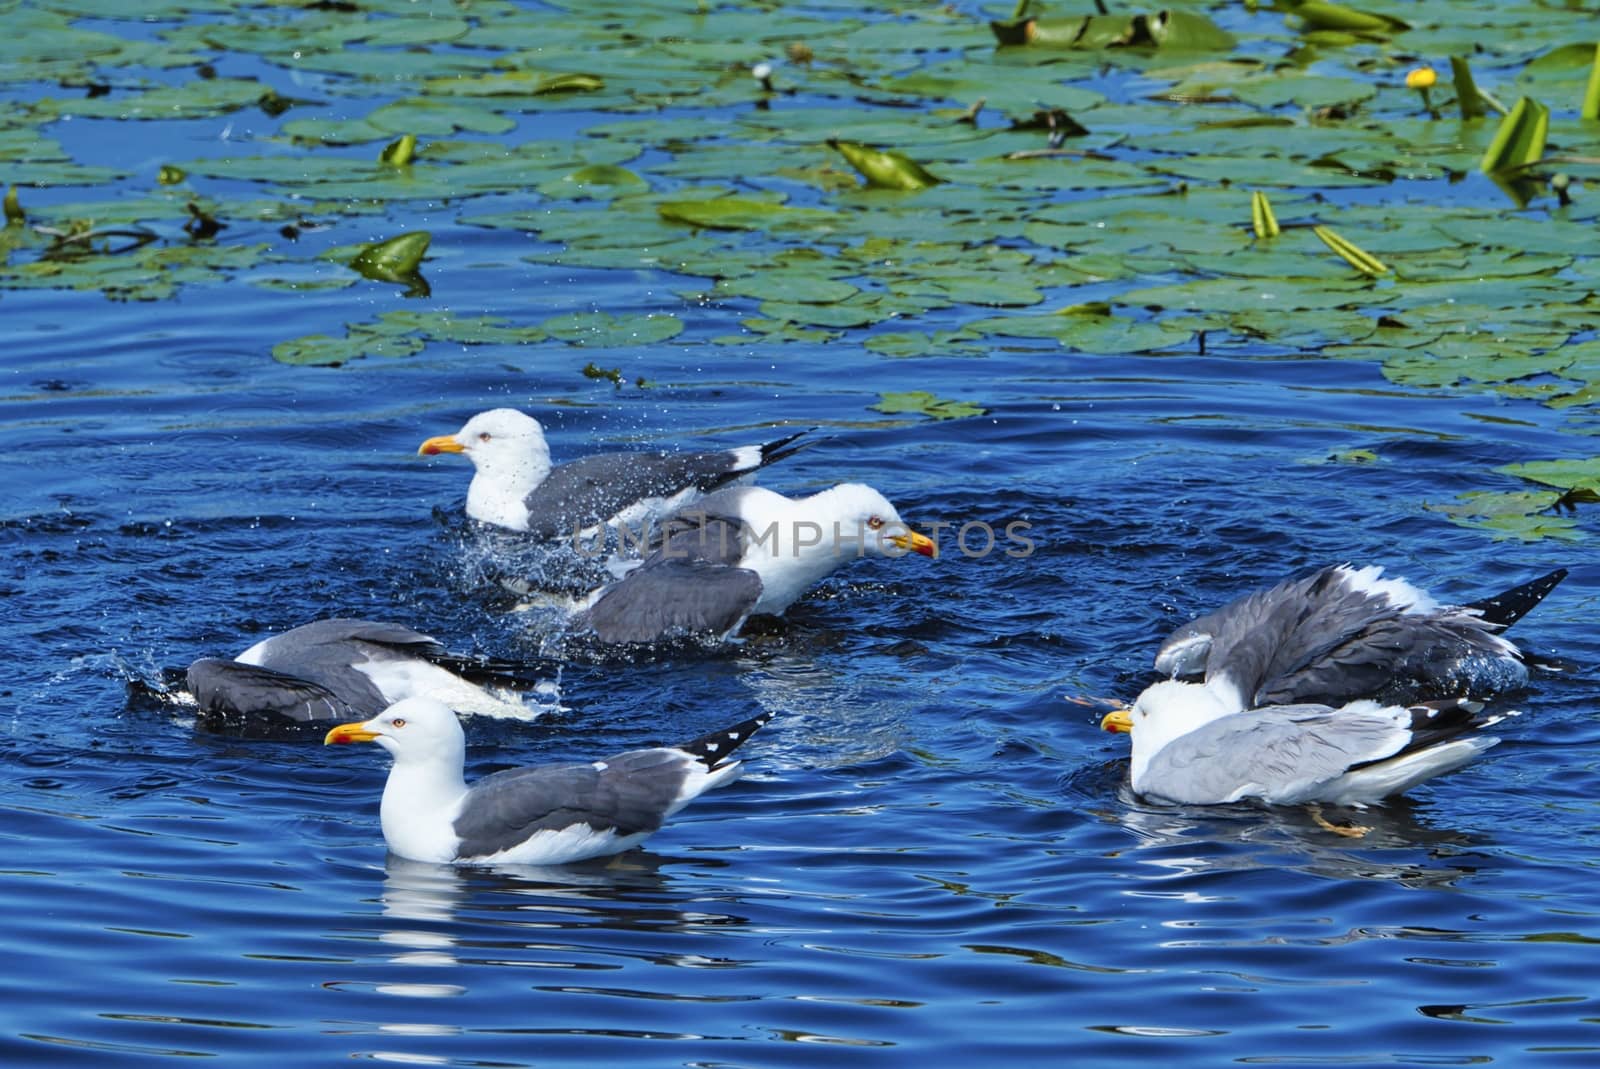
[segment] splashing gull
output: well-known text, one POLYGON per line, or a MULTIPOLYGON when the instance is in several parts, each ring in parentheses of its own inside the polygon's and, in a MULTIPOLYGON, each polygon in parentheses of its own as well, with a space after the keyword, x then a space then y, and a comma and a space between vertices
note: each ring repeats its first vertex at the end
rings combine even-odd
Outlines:
POLYGON ((372 716, 401 699, 425 694, 448 702, 465 711, 486 715, 532 718, 534 712, 518 701, 493 693, 478 684, 532 685, 531 666, 448 653, 436 639, 399 624, 336 618, 311 622, 257 643, 234 659, 206 658, 195 661, 187 670, 187 685, 198 706, 202 727, 247 735, 289 734, 302 725, 372 716))
POLYGON ((772 717, 768 713, 681 745, 631 751, 593 762, 525 767, 493 773, 468 786, 463 777, 465 738, 455 715, 445 704, 428 698, 413 698, 397 703, 368 721, 338 725, 326 734, 326 744, 375 741, 393 757, 380 808, 383 835, 392 853, 411 859, 438 863, 547 865, 568 863, 622 852, 644 841, 669 817, 701 794, 737 778, 742 765, 726 758, 772 717))
POLYGON ((601 592, 575 622, 605 643, 649 643, 676 633, 708 634, 721 639, 737 631, 751 614, 780 614, 810 587, 848 560, 864 556, 936 555, 935 542, 906 526, 895 509, 877 490, 861 484, 844 484, 795 500, 760 487, 733 487, 716 492, 667 518, 659 527, 656 547, 640 566, 601 592))
POLYGON ((1432 698, 1466 695, 1482 697, 1526 684, 1528 656, 1499 634, 1536 606, 1568 574, 1563 568, 1494 596, 1463 606, 1444 606, 1402 578, 1383 578, 1381 567, 1355 568, 1345 563, 1244 596, 1180 628, 1164 641, 1154 660, 1158 673, 1209 688, 1233 713, 1250 707, 1303 703, 1338 705, 1361 698, 1402 705, 1432 698))
POLYGON ((420 445, 418 454, 463 453, 476 467, 467 495, 467 515, 480 522, 533 534, 544 539, 570 537, 601 525, 631 525, 752 473, 809 445, 797 441, 806 431, 766 443, 706 452, 614 452, 592 455, 553 466, 542 427, 537 420, 515 409, 495 409, 474 415, 456 434, 429 438, 420 445))

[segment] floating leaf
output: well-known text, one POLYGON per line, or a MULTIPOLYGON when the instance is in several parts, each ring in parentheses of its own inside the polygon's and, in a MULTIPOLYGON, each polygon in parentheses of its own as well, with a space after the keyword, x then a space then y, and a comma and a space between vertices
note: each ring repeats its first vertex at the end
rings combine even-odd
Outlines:
POLYGON ((869 407, 874 410, 889 414, 921 414, 937 420, 974 417, 984 415, 987 410, 973 402, 942 399, 927 391, 911 391, 907 392, 887 392, 882 394, 879 403, 869 407))
POLYGON ((1375 277, 1386 273, 1391 269, 1381 261, 1340 236, 1326 226, 1315 226, 1313 231, 1329 248, 1363 274, 1375 277))
POLYGON ((419 271, 419 266, 431 242, 431 234, 425 230, 401 235, 383 242, 363 246, 348 265, 365 277, 376 281, 407 285, 407 296, 426 296, 431 290, 419 271))
POLYGON ((406 133, 388 144, 381 152, 379 156, 379 162, 386 165, 400 167, 408 165, 415 156, 418 140, 416 134, 406 133))
POLYGON ((777 202, 730 196, 705 200, 664 202, 657 205, 658 214, 665 219, 698 227, 737 230, 758 230, 777 225, 791 225, 821 222, 833 219, 833 213, 812 209, 793 208, 777 202))
POLYGON ((1454 504, 1424 506, 1432 511, 1441 512, 1460 525, 1489 530, 1497 540, 1511 538, 1533 542, 1548 537, 1571 541, 1583 540, 1584 535, 1574 518, 1552 514, 1563 495, 1555 491, 1534 492, 1530 491, 1498 492, 1474 491, 1461 494, 1454 504))
POLYGON ((574 345, 590 347, 635 347, 669 340, 682 332, 684 324, 676 316, 661 314, 648 314, 613 316, 600 312, 564 314, 545 321, 541 326, 552 337, 574 345))
POLYGON ((397 277, 411 274, 417 271, 431 243, 431 234, 425 230, 401 235, 386 241, 366 245, 350 262, 350 266, 367 277, 390 281, 397 277))
POLYGON ((272 357, 281 363, 306 366, 336 366, 367 356, 399 357, 413 355, 423 349, 424 341, 420 338, 404 335, 390 335, 354 330, 342 339, 319 334, 308 335, 280 343, 272 348, 272 357))
POLYGON ((614 195, 647 189, 648 183, 630 170, 611 164, 592 164, 541 184, 538 190, 547 196, 570 198, 602 196, 607 193, 614 195))
POLYGON ((1534 482, 1564 490, 1585 489, 1600 492, 1600 456, 1587 458, 1520 463, 1501 466, 1494 470, 1534 482))
POLYGON ((1531 97, 1522 97, 1502 121, 1480 164, 1480 171, 1492 174, 1516 169, 1534 164, 1542 158, 1548 130, 1549 110, 1531 97))
POLYGON ((532 90, 534 95, 544 95, 585 92, 595 92, 605 88, 605 81, 597 76, 578 73, 568 73, 542 79, 532 90))
POLYGON ((1206 16, 1184 10, 1168 9, 1150 15, 1140 14, 1131 18, 1127 39, 1116 43, 1118 47, 1152 46, 1169 52, 1206 50, 1213 51, 1228 51, 1237 43, 1233 35, 1221 29, 1206 16))
POLYGON ((862 342, 863 347, 882 356, 894 358, 961 356, 982 356, 986 350, 968 342, 969 335, 962 332, 941 331, 930 334, 919 332, 890 332, 875 334, 862 342))
POLYGON ((1351 33, 1362 36, 1382 36, 1410 29, 1410 25, 1402 20, 1391 16, 1359 10, 1325 0, 1275 0, 1273 8, 1299 18, 1303 31, 1333 30, 1351 33))
POLYGON ((828 145, 838 151, 866 180, 869 187, 905 191, 921 190, 940 184, 943 180, 929 172, 919 164, 898 152, 874 149, 856 142, 829 139, 828 145))
POLYGON ((1266 194, 1257 190, 1251 193, 1252 228, 1258 240, 1280 235, 1280 228, 1266 194))

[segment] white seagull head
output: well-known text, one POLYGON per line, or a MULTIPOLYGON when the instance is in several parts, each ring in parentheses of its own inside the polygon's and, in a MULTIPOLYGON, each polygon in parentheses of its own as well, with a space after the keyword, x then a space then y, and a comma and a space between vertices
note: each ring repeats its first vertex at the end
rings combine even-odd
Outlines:
POLYGON ((475 414, 457 433, 429 438, 417 449, 420 455, 463 454, 473 463, 476 472, 468 493, 467 513, 476 520, 524 530, 529 522, 524 498, 550 475, 551 466, 550 453, 541 424, 532 417, 516 409, 502 408, 475 414))
POLYGON ((416 696, 397 702, 367 721, 334 726, 325 736, 325 745, 374 741, 392 755, 397 765, 415 762, 444 762, 460 769, 465 757, 465 736, 455 713, 444 703, 430 697, 416 696))
POLYGON ((855 546, 857 538, 865 553, 880 556, 901 556, 910 551, 926 556, 936 556, 936 545, 931 539, 910 529, 901 518, 895 507, 877 490, 864 484, 843 483, 821 492, 806 501, 805 512, 827 519, 835 528, 822 532, 825 542, 831 537, 840 543, 855 546))
POLYGON ((1103 730, 1130 733, 1131 757, 1136 773, 1168 744, 1213 720, 1240 711, 1206 685, 1175 680, 1164 680, 1147 687, 1129 707, 1113 710, 1101 720, 1103 730))

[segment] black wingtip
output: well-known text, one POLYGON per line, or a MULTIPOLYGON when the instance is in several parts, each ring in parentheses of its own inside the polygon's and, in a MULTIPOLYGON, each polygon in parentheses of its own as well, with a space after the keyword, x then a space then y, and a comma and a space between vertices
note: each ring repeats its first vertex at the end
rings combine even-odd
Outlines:
POLYGON ((764 444, 760 447, 761 457, 760 466, 764 467, 817 444, 821 439, 799 440, 814 432, 818 428, 812 427, 764 444))
POLYGON ((478 685, 505 685, 521 687, 532 687, 549 680, 559 674, 559 666, 549 662, 524 662, 478 654, 443 653, 427 658, 430 662, 478 685))
POLYGON ((1486 622, 1502 627, 1509 627, 1538 605, 1568 574, 1568 569, 1558 568, 1550 573, 1490 597, 1468 604, 1465 608, 1476 610, 1486 622))
POLYGON ((675 748, 689 754, 711 769, 715 769, 726 760, 728 756, 745 742, 758 730, 772 720, 774 714, 767 712, 746 720, 735 725, 709 733, 675 748))

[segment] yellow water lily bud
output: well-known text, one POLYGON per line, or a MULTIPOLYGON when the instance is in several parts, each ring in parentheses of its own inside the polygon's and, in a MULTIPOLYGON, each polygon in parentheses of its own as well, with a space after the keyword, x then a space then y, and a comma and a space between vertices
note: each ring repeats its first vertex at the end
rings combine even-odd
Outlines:
POLYGON ((1407 89, 1429 89, 1437 83, 1437 73, 1430 67, 1421 67, 1409 71, 1406 76, 1405 82, 1407 89))

